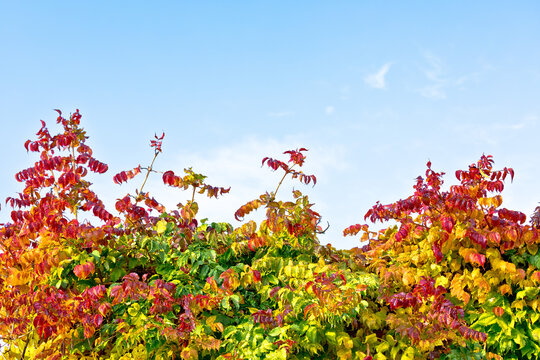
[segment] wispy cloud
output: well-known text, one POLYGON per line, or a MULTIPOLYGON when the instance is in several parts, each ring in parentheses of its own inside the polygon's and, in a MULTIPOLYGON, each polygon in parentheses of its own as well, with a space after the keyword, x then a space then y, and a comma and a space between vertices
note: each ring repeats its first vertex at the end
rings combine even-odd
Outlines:
POLYGON ((539 117, 533 114, 525 115, 520 121, 500 121, 485 123, 480 123, 472 121, 468 121, 458 124, 452 123, 448 128, 455 133, 460 140, 469 143, 480 143, 494 146, 498 146, 507 141, 510 136, 526 136, 526 134, 535 133, 535 128, 539 117))
POLYGON ((279 111, 277 112, 271 112, 267 113, 267 116, 270 117, 277 118, 286 117, 290 116, 294 114, 294 112, 290 111, 279 111))
POLYGON ((505 124, 496 124, 494 125, 494 129, 501 130, 520 130, 522 129, 527 125, 523 122, 519 122, 521 123, 505 124))
MULTIPOLYGON (((447 87, 449 80, 445 76, 445 66, 443 62, 440 58, 429 52, 424 52, 423 56, 428 66, 423 69, 425 77, 429 80, 429 84, 419 90, 420 94, 425 97, 433 99, 444 99, 447 97, 445 88, 447 87)), ((465 80, 461 79, 462 83, 465 80)))
POLYGON ((472 80, 478 80, 480 72, 475 72, 458 76, 453 76, 449 74, 445 62, 439 57, 428 51, 423 53, 423 57, 425 64, 422 71, 428 83, 417 91, 424 97, 432 99, 447 99, 447 91, 452 88, 455 88, 463 90, 466 83, 472 80))
POLYGON ((523 117, 522 121, 518 122, 510 123, 494 123, 492 126, 494 130, 515 130, 513 131, 521 130, 525 128, 527 128, 534 127, 536 124, 538 119, 539 118, 535 115, 530 114, 524 117, 523 117))
POLYGON ((351 87, 348 85, 344 85, 340 90, 340 94, 341 94, 340 98, 343 100, 348 100, 350 97, 351 87))
POLYGON ((421 95, 427 98, 436 99, 445 99, 447 96, 444 88, 444 84, 440 83, 436 83, 438 84, 434 84, 428 85, 420 89, 419 91, 421 95))
POLYGON ((367 75, 364 79, 365 83, 370 86, 377 89, 385 89, 386 87, 386 82, 385 78, 391 66, 391 63, 385 63, 377 72, 367 75))

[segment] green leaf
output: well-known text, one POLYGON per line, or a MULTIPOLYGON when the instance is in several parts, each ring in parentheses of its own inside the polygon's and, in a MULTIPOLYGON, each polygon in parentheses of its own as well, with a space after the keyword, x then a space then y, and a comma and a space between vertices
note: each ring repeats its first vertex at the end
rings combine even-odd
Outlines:
POLYGON ((317 343, 318 335, 318 330, 316 327, 312 326, 307 330, 306 335, 308 339, 311 343, 317 343))
POLYGON ((235 308, 238 309, 240 308, 240 301, 241 299, 239 295, 238 295, 235 294, 230 296, 230 300, 231 300, 235 308))
POLYGON ((536 297, 540 291, 540 289, 536 287, 528 287, 523 290, 519 291, 516 295, 516 299, 522 299, 526 297, 530 299, 532 299, 536 298, 536 297))
POLYGON ((527 260, 528 260, 529 263, 534 266, 538 269, 540 269, 540 252, 538 252, 534 255, 529 255, 527 260))
POLYGON ((126 275, 126 273, 124 269, 120 267, 116 267, 111 273, 110 275, 110 279, 114 282, 118 281, 121 278, 126 275))
POLYGON ((99 260, 101 256, 100 252, 97 250, 93 250, 91 254, 93 258, 97 261, 99 261, 99 260))
POLYGON ((474 324, 473 324, 475 327, 478 326, 486 327, 493 324, 497 322, 497 317, 492 312, 488 312, 483 314, 482 314, 474 324))

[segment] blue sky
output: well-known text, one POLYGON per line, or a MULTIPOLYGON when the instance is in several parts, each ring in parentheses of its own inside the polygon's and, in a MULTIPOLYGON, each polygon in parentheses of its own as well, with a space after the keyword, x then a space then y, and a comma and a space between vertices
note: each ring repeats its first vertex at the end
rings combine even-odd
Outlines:
MULTIPOLYGON (((2 124, 0 199, 23 189, 13 178, 13 173, 34 163, 36 157, 25 153, 23 141, 34 136, 42 119, 55 130, 55 107, 67 114, 79 108, 96 156, 111 167, 106 175, 93 179, 96 190, 109 205, 143 180, 138 178, 131 186, 112 184, 112 176, 119 171, 148 163, 153 155, 147 144, 155 132, 165 131, 164 152, 155 167, 178 172, 189 166, 209 176, 209 184, 232 187, 230 194, 221 200, 201 200, 201 215, 237 224, 232 215, 238 207, 263 192, 273 190, 280 177, 259 166, 263 156, 278 157, 284 150, 309 147, 306 170, 319 176, 315 188, 289 183, 308 194, 331 227, 321 240, 345 249, 358 245, 357 239, 341 237, 342 228, 363 221, 363 215, 377 200, 388 203, 410 195, 415 177, 424 173, 426 162, 431 159, 434 169, 448 172, 447 184, 455 183, 453 171, 466 168, 484 153, 493 155, 496 167, 514 167, 517 177, 503 192, 504 206, 531 214, 539 201, 540 155, 540 3, 533 1, 508 2, 480 1, 435 2, 285 1, 128 2, 80 1, 16 2, 0 1, 0 120, 2 124)), ((147 189, 170 206, 189 197, 185 194, 165 189, 156 176, 147 189)), ((0 222, 9 220, 9 209, 2 203, 0 222)), ((280 190, 281 196, 288 197, 290 188, 280 190)))

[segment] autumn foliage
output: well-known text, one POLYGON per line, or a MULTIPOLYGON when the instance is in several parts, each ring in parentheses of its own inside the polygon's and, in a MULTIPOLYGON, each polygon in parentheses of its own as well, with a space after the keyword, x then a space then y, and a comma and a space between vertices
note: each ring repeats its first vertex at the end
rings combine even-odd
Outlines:
POLYGON ((234 213, 238 226, 198 219, 197 196, 220 198, 232 189, 208 184, 205 176, 187 167, 180 176, 171 170, 157 171, 153 164, 161 152, 165 133, 150 140, 154 155, 150 165, 120 172, 111 178, 118 186, 139 177, 142 183, 135 194, 119 195, 114 209, 107 209, 86 178, 90 173, 105 174, 109 167, 92 155, 78 110, 65 119, 58 110, 59 133, 52 136, 43 120, 36 139, 25 142, 25 149, 39 156, 34 165, 14 175, 25 188, 5 201, 11 208, 11 222, 0 227, 0 332, 4 357, 22 359, 436 359, 536 359, 540 353, 540 295, 539 208, 528 223, 524 213, 501 207, 505 182, 514 178, 512 168, 495 169, 492 156, 483 156, 466 170, 455 172, 459 184, 443 189, 443 173, 434 171, 429 161, 425 175, 416 179, 411 196, 387 205, 376 203, 366 214, 364 220, 396 224, 374 233, 367 224, 357 223, 344 230, 344 236, 359 236, 359 246, 346 251, 319 244, 321 217, 307 197, 296 189, 286 201, 276 197, 284 180, 296 180, 307 185, 316 185, 316 177, 301 171, 308 149, 286 150, 286 160, 263 158, 262 165, 284 174, 275 189, 247 202, 234 213), (186 200, 168 210, 144 188, 149 176, 159 176, 165 185, 187 191, 186 200), (266 217, 260 224, 247 219, 252 212, 264 209, 266 217))

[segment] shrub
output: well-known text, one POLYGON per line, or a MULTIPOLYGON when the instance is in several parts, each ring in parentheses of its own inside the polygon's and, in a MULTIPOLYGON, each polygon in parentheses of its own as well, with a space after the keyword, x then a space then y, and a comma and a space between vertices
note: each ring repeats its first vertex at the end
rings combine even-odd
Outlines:
POLYGON ((281 185, 287 178, 314 185, 317 177, 302 173, 306 149, 286 151, 287 161, 265 157, 261 163, 284 174, 277 187, 240 207, 234 214, 239 221, 261 207, 267 214, 262 222, 247 221, 240 226, 198 219, 196 196, 222 197, 231 189, 206 184, 206 177, 186 168, 182 177, 171 171, 155 171, 154 161, 161 152, 164 134, 150 141, 155 155, 149 166, 116 173, 112 180, 119 185, 140 175, 145 177, 136 193, 120 197, 116 203, 116 215, 106 208, 85 177, 91 172, 103 175, 109 168, 92 155, 78 110, 68 118, 57 116, 63 131, 52 137, 43 121, 36 140, 25 142, 26 150, 40 154, 38 162, 15 175, 25 188, 17 196, 8 198, 12 222, 0 227, 0 335, 5 344, 4 355, 11 358, 78 359, 321 359, 506 358, 535 358, 540 346, 537 329, 540 264, 538 228, 525 224, 525 214, 500 208, 505 177, 513 177, 513 169, 493 170, 491 156, 484 156, 467 170, 455 173, 461 184, 441 191, 442 174, 432 170, 429 162, 425 178, 418 177, 412 197, 387 205, 376 204, 365 216, 372 221, 396 221, 398 225, 374 234, 366 225, 355 224, 344 231, 345 235, 361 234, 367 246, 340 251, 319 241, 321 219, 306 195, 295 189, 289 199, 281 200, 276 196, 281 185), (188 191, 192 198, 169 211, 144 189, 147 178, 159 173, 165 185, 188 191), (95 221, 82 220, 85 213, 95 216, 95 221))

